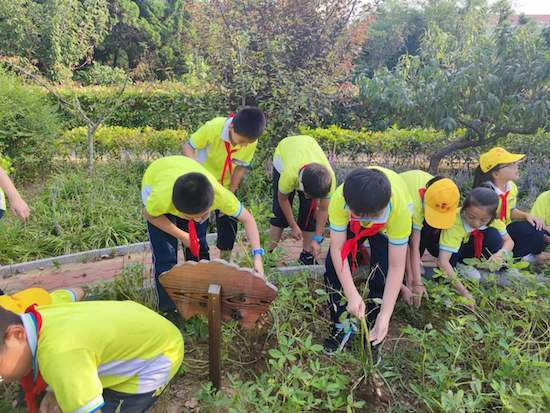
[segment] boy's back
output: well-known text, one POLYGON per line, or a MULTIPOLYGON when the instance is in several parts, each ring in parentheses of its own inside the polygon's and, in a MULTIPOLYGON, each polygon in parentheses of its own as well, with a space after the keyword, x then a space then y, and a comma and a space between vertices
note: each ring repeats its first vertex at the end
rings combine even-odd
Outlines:
MULTIPOLYGON (((59 404, 63 411, 76 411, 84 407, 97 408, 103 403, 102 392, 105 387, 123 393, 140 394, 161 390, 175 374, 183 359, 183 339, 177 328, 163 317, 141 305, 130 301, 123 302, 105 301, 64 304, 41 307, 37 309, 42 319, 42 325, 38 340, 38 349, 35 354, 32 343, 31 348, 36 357, 41 375, 55 393, 59 404)), ((26 331, 29 335, 29 344, 36 338, 36 326, 30 314, 24 314, 23 318, 26 331)))

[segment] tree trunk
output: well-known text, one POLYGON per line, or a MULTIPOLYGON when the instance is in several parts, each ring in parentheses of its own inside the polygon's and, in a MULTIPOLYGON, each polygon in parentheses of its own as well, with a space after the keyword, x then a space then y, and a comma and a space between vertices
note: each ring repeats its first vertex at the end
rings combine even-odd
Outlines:
POLYGON ((451 142, 445 147, 433 153, 430 157, 428 172, 434 175, 438 173, 440 163, 443 158, 451 153, 455 151, 471 147, 479 146, 483 144, 483 140, 457 140, 451 142))
POLYGON ((97 127, 97 125, 88 125, 87 132, 87 149, 88 154, 87 165, 88 172, 90 175, 93 173, 94 159, 94 141, 93 136, 97 127))

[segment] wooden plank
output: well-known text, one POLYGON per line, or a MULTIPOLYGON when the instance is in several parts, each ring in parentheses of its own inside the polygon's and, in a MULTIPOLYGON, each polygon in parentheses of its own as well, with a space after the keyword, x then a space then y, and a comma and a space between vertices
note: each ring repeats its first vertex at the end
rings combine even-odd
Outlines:
POLYGON ((210 380, 216 390, 220 390, 221 380, 221 286, 217 284, 210 284, 208 291, 208 314, 209 336, 209 368, 210 380))
POLYGON ((267 311, 272 301, 276 298, 277 288, 250 269, 242 268, 222 260, 211 260, 213 261, 188 262, 178 265, 160 276, 160 282, 174 302, 183 318, 187 319, 199 314, 207 314, 209 298, 207 293, 211 284, 221 285, 221 313, 224 320, 237 320, 245 328, 252 328, 260 316, 267 311))

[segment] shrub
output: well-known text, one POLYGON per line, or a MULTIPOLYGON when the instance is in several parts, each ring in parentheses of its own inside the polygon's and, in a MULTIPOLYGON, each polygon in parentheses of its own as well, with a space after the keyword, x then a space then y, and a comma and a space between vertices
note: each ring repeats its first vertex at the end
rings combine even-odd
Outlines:
POLYGON ((0 71, 0 153, 10 157, 19 175, 34 177, 51 162, 54 152, 53 141, 59 135, 61 125, 55 107, 47 99, 46 95, 37 88, 25 85, 16 76, 0 71))
POLYGON ((128 77, 124 70, 120 68, 104 65, 94 61, 90 67, 84 70, 77 71, 75 74, 75 79, 86 85, 110 85, 123 84, 128 77))

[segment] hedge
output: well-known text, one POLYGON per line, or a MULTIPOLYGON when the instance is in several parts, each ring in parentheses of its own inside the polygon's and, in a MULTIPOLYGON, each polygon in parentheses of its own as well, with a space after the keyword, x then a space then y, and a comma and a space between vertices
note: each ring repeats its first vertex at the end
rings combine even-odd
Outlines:
MULTIPOLYGON (((164 82, 151 85, 129 85, 122 95, 124 103, 106 123, 110 126, 120 126, 128 128, 139 128, 150 127, 157 130, 168 129, 182 129, 194 130, 206 121, 216 116, 225 114, 232 108, 228 108, 226 99, 221 90, 212 86, 206 86, 199 90, 192 89, 177 83, 164 82)), ((80 88, 60 88, 56 91, 68 100, 77 97, 84 111, 95 115, 101 112, 106 102, 115 98, 118 91, 118 87, 102 86, 91 86, 80 88)), ((85 125, 75 114, 60 105, 60 113, 68 129, 85 125)), ((57 97, 50 95, 52 101, 57 102, 57 97)))

